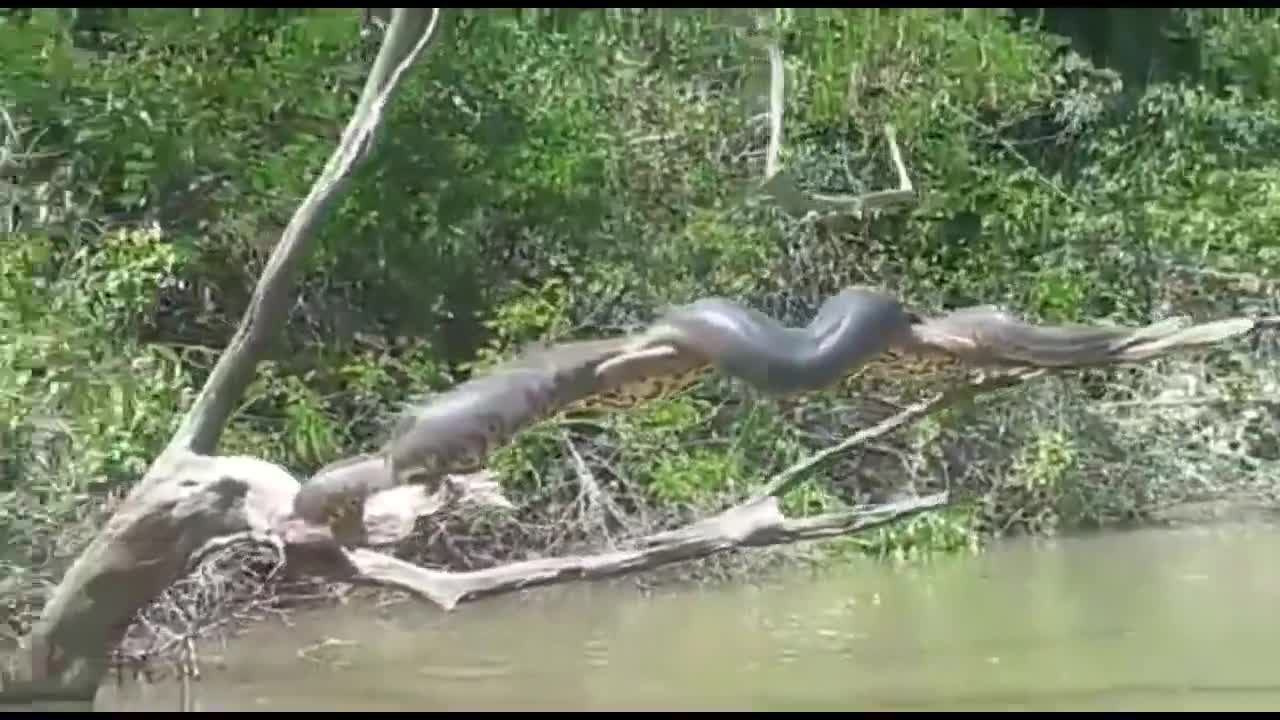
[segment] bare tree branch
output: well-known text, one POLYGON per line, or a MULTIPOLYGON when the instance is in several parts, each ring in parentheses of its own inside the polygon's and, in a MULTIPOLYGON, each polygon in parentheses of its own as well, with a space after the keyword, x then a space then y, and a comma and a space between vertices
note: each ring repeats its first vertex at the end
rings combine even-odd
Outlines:
POLYGON ((896 129, 891 125, 885 125, 884 132, 889 148, 890 158, 893 163, 898 182, 898 188, 874 191, 859 195, 836 195, 817 193, 808 193, 808 197, 813 203, 813 211, 827 214, 838 213, 862 214, 868 210, 878 210, 894 206, 912 203, 915 199, 915 190, 905 166, 897 139, 896 129))
POLYGON ((766 165, 764 181, 768 183, 776 176, 780 169, 780 156, 783 139, 783 123, 785 92, 785 68, 780 47, 777 42, 770 42, 767 49, 770 63, 770 110, 769 114, 770 136, 766 157, 766 165))
POLYGON ((838 195, 804 192, 794 179, 782 171, 780 156, 782 147, 785 109, 785 67, 781 49, 776 40, 769 42, 767 49, 770 65, 769 119, 770 135, 766 156, 764 177, 761 188, 775 199, 784 210, 801 215, 812 213, 819 215, 846 214, 861 215, 868 211, 909 204, 915 202, 915 189, 908 174, 897 140, 896 128, 886 124, 884 131, 898 182, 898 188, 874 191, 859 195, 838 195))
POLYGON ((839 456, 899 429, 948 406, 973 398, 980 394, 1015 385, 1033 377, 1043 374, 1043 370, 1029 370, 997 375, 960 386, 937 395, 931 399, 913 404, 900 412, 796 463, 774 477, 752 498, 754 502, 770 496, 780 497, 794 487, 808 473, 839 456))
POLYGON ((15 167, 18 163, 17 157, 21 152, 21 134, 6 108, 0 105, 0 120, 3 120, 4 141, 0 146, 0 178, 7 176, 11 171, 11 167, 15 167))
POLYGON ((208 460, 204 454, 213 451, 259 360, 286 319, 295 274, 304 259, 314 230, 343 192, 355 168, 368 157, 385 107, 399 82, 435 34, 441 9, 395 9, 390 27, 340 144, 287 226, 260 279, 239 328, 173 438, 108 522, 63 577, 32 631, 29 654, 16 672, 0 675, 0 702, 26 697, 91 699, 105 670, 108 651, 117 644, 134 613, 180 576, 193 552, 217 536, 248 531, 267 532, 280 518, 256 516, 253 512, 287 513, 298 483, 280 468, 245 470, 246 459, 208 460), (250 484, 235 478, 265 473, 250 484))
POLYGON ((357 548, 347 556, 355 572, 349 579, 408 590, 446 609, 453 609, 462 601, 568 581, 601 579, 655 568, 672 563, 702 558, 737 548, 767 546, 851 534, 945 505, 948 497, 945 493, 869 509, 829 514, 797 520, 784 519, 775 498, 768 497, 741 505, 677 531, 640 539, 637 548, 590 555, 562 557, 514 563, 483 570, 459 573, 433 571, 378 553, 357 548))
POLYGON ((441 11, 433 8, 427 16, 418 11, 398 9, 393 14, 393 23, 363 89, 362 97, 329 161, 286 227, 259 280, 240 325, 172 439, 168 448, 203 453, 212 453, 238 401, 252 379, 256 366, 287 317, 294 275, 308 253, 313 232, 345 190, 352 174, 368 157, 385 108, 397 84, 432 39, 441 11))
MULTIPOLYGON (((369 549, 347 549, 292 515, 300 482, 279 466, 257 458, 212 456, 220 436, 268 344, 283 323, 294 273, 305 255, 310 234, 345 187, 354 169, 368 156, 385 107, 403 75, 434 37, 441 10, 393 9, 391 25, 341 143, 285 231, 258 284, 237 333, 165 451, 62 580, 31 635, 26 667, 0 674, 0 703, 40 698, 91 699, 103 675, 109 650, 117 643, 137 613, 203 557, 234 539, 270 543, 282 552, 285 572, 405 588, 448 609, 466 600, 552 583, 612 576, 745 547, 757 547, 851 533, 947 504, 944 494, 874 508, 799 519, 783 518, 778 498, 822 463, 954 403, 1062 367, 1148 360, 1185 348, 1208 346, 1278 322, 1274 318, 1225 320, 1186 327, 1168 321, 1135 331, 1100 333, 1098 343, 1063 359, 1052 329, 1030 328, 993 311, 956 313, 916 324, 902 349, 1012 367, 1007 373, 958 388, 916 405, 784 470, 744 503, 686 527, 641 538, 629 550, 516 563, 480 571, 457 573, 431 571, 369 549)), ((440 511, 447 499, 408 485, 377 494, 365 505, 363 522, 377 544, 393 544, 409 535, 417 518, 440 511)), ((910 201, 914 193, 892 126, 885 130, 900 188, 855 197, 803 196, 809 212, 856 212, 910 201)), ((784 94, 781 50, 771 47, 771 143, 766 163, 767 185, 800 194, 779 169, 784 94)), ((482 475, 451 479, 452 494, 481 506, 510 508, 490 476, 482 475)), ((685 359, 675 347, 650 347, 627 358, 679 366, 685 359)))

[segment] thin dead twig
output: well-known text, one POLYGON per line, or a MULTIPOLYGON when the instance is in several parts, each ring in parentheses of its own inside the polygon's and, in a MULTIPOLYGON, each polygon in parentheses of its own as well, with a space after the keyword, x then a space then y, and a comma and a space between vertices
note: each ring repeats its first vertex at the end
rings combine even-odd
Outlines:
POLYGON ((884 130, 892 163, 896 172, 898 187, 891 189, 879 190, 857 195, 841 195, 807 192, 800 189, 797 182, 782 172, 780 156, 783 142, 783 131, 785 108, 785 69, 780 45, 775 41, 768 44, 768 54, 770 65, 770 103, 769 114, 770 136, 766 157, 762 190, 775 198, 784 209, 799 215, 862 215, 867 212, 912 203, 915 199, 915 189, 903 160, 894 125, 886 124, 884 130))
MULTIPOLYGON (((414 65, 418 57, 435 37, 442 10, 433 7, 426 25, 413 44, 384 75, 384 63, 392 62, 391 45, 406 38, 388 36, 366 83, 360 103, 344 131, 337 150, 331 154, 318 179, 289 222, 260 276, 241 323, 162 454, 181 451, 210 452, 215 448, 228 421, 252 377, 254 368, 270 338, 283 323, 291 304, 287 297, 293 286, 292 277, 303 261, 317 221, 336 201, 359 164, 368 157, 385 110, 402 78, 414 65)), ((144 490, 148 484, 145 478, 139 487, 144 490)))
POLYGON ((1027 369, 986 377, 939 394, 930 399, 914 403, 902 411, 833 445, 806 457, 776 475, 747 502, 757 502, 768 496, 779 497, 794 487, 805 475, 821 465, 870 441, 875 440, 950 405, 999 389, 1013 386, 1044 373, 1043 369, 1027 369))
POLYGON ((714 556, 736 548, 775 545, 861 531, 946 505, 948 497, 945 493, 877 507, 791 521, 782 515, 776 498, 771 497, 737 506, 725 512, 674 531, 656 534, 639 540, 636 547, 625 550, 511 563, 482 570, 463 572, 432 571, 391 556, 362 548, 347 551, 347 557, 357 572, 356 581, 407 590, 448 610, 467 600, 573 580, 601 579, 642 571, 689 560, 714 556))
POLYGON ((611 545, 613 541, 605 518, 605 514, 621 527, 626 527, 624 516, 614 503, 611 496, 602 489, 596 480, 594 474, 581 455, 567 432, 561 431, 562 443, 570 455, 580 487, 579 497, 585 499, 586 507, 583 514, 591 517, 591 522, 598 525, 611 545))
POLYGON ((771 74, 770 83, 770 111, 768 115, 770 128, 770 139, 766 154, 765 182, 771 181, 780 170, 780 155, 783 137, 783 118, 785 94, 785 70, 780 46, 775 42, 771 42, 768 47, 771 74))

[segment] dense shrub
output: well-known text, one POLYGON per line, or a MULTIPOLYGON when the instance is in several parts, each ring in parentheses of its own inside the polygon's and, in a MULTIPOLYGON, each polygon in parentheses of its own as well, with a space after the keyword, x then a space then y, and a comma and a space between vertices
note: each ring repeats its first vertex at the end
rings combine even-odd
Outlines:
MULTIPOLYGON (((459 13, 391 106, 388 129, 368 169, 323 229, 290 323, 237 413, 222 449, 266 456, 304 475, 336 457, 372 448, 401 403, 452 383, 530 341, 620 333, 652 318, 667 304, 724 293, 792 323, 805 322, 824 297, 853 282, 883 285, 922 309, 995 302, 1036 319, 1139 323, 1178 311, 1207 316, 1266 309, 1279 260, 1280 126, 1271 49, 1280 43, 1277 21, 1223 10, 1180 13, 1199 46, 1199 80, 1137 88, 1075 54, 1064 41, 999 10, 817 10, 459 13), (893 124, 921 198, 916 208, 866 219, 797 217, 756 196, 767 138, 767 38, 773 33, 787 57, 786 167, 805 188, 854 194, 893 183, 882 127, 893 124)), ((66 531, 134 479, 164 440, 237 323, 264 260, 343 128, 376 47, 350 12, 131 10, 83 20, 40 9, 0 25, 0 103, 11 121, 6 150, 17 161, 3 187, 11 225, 0 248, 0 529, 11 566, 30 569, 75 548, 84 534, 66 531)), ((948 485, 970 489, 979 502, 854 542, 876 553, 970 546, 980 534, 1145 519, 1174 503, 1272 491, 1277 442, 1271 407, 1250 402, 1276 384, 1274 365, 1242 350, 1045 382, 931 419, 826 471, 786 499, 800 512, 948 485)), ((635 525, 696 514, 943 381, 862 378, 801 402, 772 403, 722 380, 632 413, 551 423, 524 436, 493 460, 523 508, 510 527, 484 527, 472 551, 487 558, 558 550, 565 537, 581 493, 569 450, 580 451, 595 480, 635 525)))

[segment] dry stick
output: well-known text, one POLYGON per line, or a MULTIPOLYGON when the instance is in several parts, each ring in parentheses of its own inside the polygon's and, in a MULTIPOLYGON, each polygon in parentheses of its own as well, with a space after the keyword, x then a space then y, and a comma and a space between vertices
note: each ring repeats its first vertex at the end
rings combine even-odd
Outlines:
POLYGON ((740 547, 758 547, 818 539, 858 532, 947 504, 947 495, 943 493, 864 510, 793 520, 784 519, 775 498, 769 497, 758 503, 748 503, 682 529, 641 539, 639 548, 595 554, 544 559, 513 563, 471 572, 433 571, 381 553, 359 548, 346 553, 357 574, 351 580, 409 591, 450 611, 463 601, 572 580, 601 579, 650 569, 687 560, 702 558, 740 547))
POLYGON ((766 156, 765 182, 772 180, 779 170, 780 154, 782 141, 784 100, 785 70, 780 47, 776 42, 770 42, 768 50, 771 72, 770 95, 770 139, 766 156))
POLYGON ((7 109, 0 105, 0 118, 3 122, 5 133, 4 142, 0 144, 0 180, 8 174, 11 166, 16 168, 20 161, 17 159, 20 154, 21 137, 7 109))
POLYGON ((1041 375, 1045 371, 1028 369, 989 377, 962 385, 939 394, 928 400, 917 402, 898 413, 794 464, 774 477, 747 502, 757 502, 768 496, 780 497, 794 487, 804 475, 822 464, 866 443, 879 438, 948 406, 991 391, 1016 385, 1034 376, 1041 375))
POLYGON ((569 451, 581 488, 581 494, 585 496, 587 507, 584 514, 589 516, 591 522, 597 523, 606 536, 611 541, 605 516, 606 514, 621 526, 625 527, 624 515, 616 506, 612 499, 600 486, 593 473, 578 450, 568 432, 561 430, 562 445, 569 451))
POLYGON ((783 122, 785 111, 785 69, 781 50, 777 42, 769 42, 768 49, 770 68, 770 106, 769 110, 770 138, 766 154, 766 166, 762 186, 790 209, 805 214, 812 213, 821 215, 840 214, 858 214, 913 202, 915 198, 915 190, 905 166, 897 140, 895 126, 885 124, 884 130, 898 182, 898 188, 870 192, 858 195, 839 195, 805 192, 798 188, 795 182, 781 174, 780 156, 783 139, 783 122))
MULTIPOLYGON (((384 110, 400 81, 435 35, 441 11, 433 8, 430 21, 413 47, 400 58, 387 77, 381 65, 394 61, 394 53, 380 53, 366 83, 365 93, 374 93, 374 99, 368 107, 358 107, 345 129, 336 152, 331 155, 320 176, 291 219, 260 277, 239 327, 171 439, 166 451, 185 450, 201 453, 213 452, 233 410, 252 378, 258 359, 284 322, 290 305, 287 297, 293 286, 292 278, 303 261, 315 226, 349 181, 356 166, 368 156, 384 110)), ((401 38, 398 34, 383 41, 389 43, 401 38)))

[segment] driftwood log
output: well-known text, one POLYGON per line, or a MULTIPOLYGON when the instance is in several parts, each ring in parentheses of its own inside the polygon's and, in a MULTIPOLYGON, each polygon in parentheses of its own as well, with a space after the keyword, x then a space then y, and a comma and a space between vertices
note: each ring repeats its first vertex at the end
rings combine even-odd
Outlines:
MULTIPOLYGON (((277 465, 262 459, 216 455, 219 438, 273 335, 282 327, 291 299, 294 275, 306 254, 311 234, 340 196, 354 169, 368 157, 383 111, 407 71, 438 34, 441 9, 394 9, 379 54, 339 146, 290 222, 264 270, 240 326, 172 440, 58 584, 14 666, 0 672, 0 703, 92 699, 105 673, 109 655, 139 611, 192 568, 210 550, 236 541, 275 545, 291 572, 404 588, 447 609, 474 598, 551 583, 634 572, 727 550, 849 534, 946 504, 948 497, 937 495, 879 507, 799 519, 784 518, 777 499, 821 463, 952 403, 1057 369, 1094 364, 1138 362, 1180 350, 1216 344, 1274 324, 1274 320, 1235 319, 1195 325, 1170 320, 1141 328, 1054 328, 1034 327, 989 308, 957 311, 941 318, 914 320, 884 351, 892 358, 910 354, 938 356, 994 369, 992 375, 926 400, 799 463, 768 481, 746 502, 690 526, 642 538, 627 549, 593 555, 522 562, 481 571, 457 573, 430 571, 372 549, 404 539, 417 519, 451 501, 509 508, 493 477, 481 469, 448 475, 437 489, 418 483, 411 472, 365 494, 359 508, 360 543, 337 543, 331 529, 307 520, 307 504, 296 502, 306 485, 277 465), (1064 357, 1039 341, 1071 335, 1106 339, 1072 346, 1093 350, 1064 357)), ((602 396, 648 375, 672 376, 681 368, 712 366, 749 377, 751 368, 719 364, 679 341, 680 337, 655 332, 584 361, 571 376, 580 397, 602 396)), ((846 212, 859 212, 909 202, 914 194, 892 131, 886 138, 903 187, 841 204, 846 212)), ((781 86, 775 92, 775 145, 781 138, 781 86)), ((776 176, 776 149, 770 147, 770 181, 776 176)))

